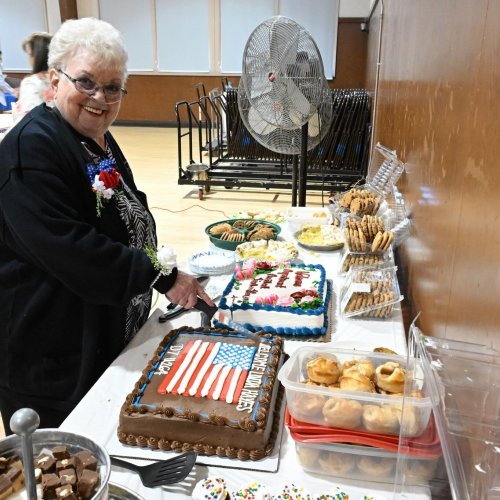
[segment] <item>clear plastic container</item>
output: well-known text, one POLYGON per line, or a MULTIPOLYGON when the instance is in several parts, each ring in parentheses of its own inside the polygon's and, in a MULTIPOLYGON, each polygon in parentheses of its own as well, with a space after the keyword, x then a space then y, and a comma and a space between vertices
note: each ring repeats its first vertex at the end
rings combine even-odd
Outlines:
MULTIPOLYGON (((432 405, 449 481, 450 495, 456 500, 500 499, 500 352, 487 346, 471 343, 424 336, 418 327, 413 324, 410 329, 408 359, 411 363, 416 362, 422 367, 432 405)), ((399 498, 403 498, 408 480, 405 474, 405 456, 401 453, 397 481, 399 498)), ((400 448, 406 445, 406 439, 400 438, 400 448)))
POLYGON ((340 298, 339 302, 340 314, 345 318, 356 318, 387 319, 391 317, 393 313, 394 305, 400 302, 404 299, 400 292, 397 276, 397 266, 392 266, 382 267, 375 265, 373 266, 357 267, 351 268, 347 274, 340 291, 340 298))
POLYGON ((349 272, 350 268, 357 268, 369 266, 373 266, 388 267, 393 261, 393 257, 392 248, 388 251, 383 253, 371 252, 353 252, 346 250, 343 254, 339 268, 339 274, 343 275, 349 272))
POLYGON ((373 190, 378 193, 384 198, 390 193, 392 186, 396 184, 405 169, 405 164, 398 159, 395 151, 377 143, 374 149, 374 153, 371 162, 367 179, 367 185, 373 190))
POLYGON ((290 233, 293 234, 301 229, 306 225, 317 225, 332 224, 333 218, 331 213, 328 208, 316 207, 290 207, 287 211, 285 217, 290 233))
MULTIPOLYGON (((333 478, 340 477, 360 481, 370 481, 394 484, 396 473, 398 454, 394 452, 374 447, 340 443, 312 442, 299 442, 292 433, 295 443, 298 460, 305 471, 327 475, 333 478)), ((426 457, 407 455, 405 463, 405 472, 408 484, 426 486, 430 480, 439 475, 438 467, 440 459, 435 457, 430 458, 426 457)))
POLYGON ((383 196, 368 185, 361 185, 344 192, 335 194, 330 200, 334 206, 332 211, 338 218, 343 213, 348 213, 356 216, 371 215, 376 215, 383 201, 383 196))
POLYGON ((302 422, 338 429, 361 430, 378 434, 397 435, 402 432, 409 437, 420 436, 427 428, 431 412, 430 400, 426 395, 425 382, 422 376, 422 371, 416 364, 408 365, 405 357, 375 352, 336 349, 323 346, 305 346, 297 349, 279 371, 278 378, 285 387, 288 411, 293 418, 302 422), (404 392, 406 387, 411 395, 405 398, 405 412, 402 414, 404 392), (364 376, 359 376, 359 367, 352 367, 360 362, 364 376), (323 384, 319 385, 318 380, 324 380, 323 384), (385 394, 374 391, 386 391, 385 394))
POLYGON ((342 228, 347 249, 352 252, 363 253, 374 253, 383 254, 392 248, 394 240, 394 234, 387 228, 385 220, 379 216, 365 215, 361 217, 350 215, 342 220, 342 228))

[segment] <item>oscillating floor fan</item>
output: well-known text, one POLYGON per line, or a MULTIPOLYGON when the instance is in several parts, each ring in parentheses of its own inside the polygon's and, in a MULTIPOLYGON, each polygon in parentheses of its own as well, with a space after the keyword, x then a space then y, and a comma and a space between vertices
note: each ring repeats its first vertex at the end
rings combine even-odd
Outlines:
POLYGON ((291 19, 283 16, 275 16, 263 22, 254 29, 245 46, 242 63, 242 75, 238 88, 238 105, 241 118, 251 135, 262 145, 275 152, 294 156, 294 177, 292 183, 295 191, 298 178, 299 205, 305 205, 306 173, 307 151, 317 146, 327 132, 332 121, 333 109, 332 95, 325 78, 322 59, 317 46, 310 34, 301 26, 291 19), (297 173, 298 158, 301 154, 300 169, 297 173))

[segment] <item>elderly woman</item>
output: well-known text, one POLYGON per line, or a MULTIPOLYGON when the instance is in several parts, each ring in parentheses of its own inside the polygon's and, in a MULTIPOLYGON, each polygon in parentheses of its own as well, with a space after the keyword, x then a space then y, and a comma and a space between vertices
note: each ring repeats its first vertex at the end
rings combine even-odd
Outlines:
POLYGON ((53 90, 50 82, 48 68, 48 54, 50 42, 52 37, 49 33, 41 32, 35 32, 23 41, 22 47, 27 54, 32 70, 32 74, 24 78, 21 82, 18 101, 12 106, 15 123, 19 120, 32 109, 41 103, 45 103, 51 106, 53 105, 53 90))
POLYGON ((166 294, 171 302, 190 308, 200 299, 213 306, 212 302, 194 277, 177 270, 174 260, 165 249, 157 251, 154 219, 148 209, 146 197, 136 186, 128 163, 108 129, 118 113, 125 91, 127 55, 119 32, 106 22, 87 18, 65 22, 52 39, 49 56, 50 78, 55 93, 55 109, 42 104, 33 110, 7 134, 0 146, 0 350, 0 408, 7 433, 11 414, 20 407, 32 407, 39 413, 42 427, 58 426, 148 318, 153 290, 166 294))

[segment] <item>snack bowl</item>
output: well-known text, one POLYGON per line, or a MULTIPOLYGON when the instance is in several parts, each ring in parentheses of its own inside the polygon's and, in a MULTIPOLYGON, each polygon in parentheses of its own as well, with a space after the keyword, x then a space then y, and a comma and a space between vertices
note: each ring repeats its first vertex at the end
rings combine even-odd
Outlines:
MULTIPOLYGON (((86 436, 58 430, 59 429, 38 429, 32 434, 33 452, 34 458, 46 449, 50 450, 56 446, 65 446, 71 455, 81 451, 88 451, 97 459, 97 469, 99 473, 99 483, 96 490, 90 500, 104 500, 108 499, 108 486, 111 470, 111 464, 109 455, 105 448, 86 436)), ((22 441, 20 436, 16 435, 12 435, 0 440, 0 457, 7 457, 13 455, 18 455, 22 460, 22 441)))
POLYGON ((283 262, 292 261, 298 257, 298 251, 293 242, 282 240, 272 240, 261 240, 245 242, 238 245, 235 252, 235 260, 239 262, 244 262, 250 259, 255 259, 258 261, 262 261, 283 262))
POLYGON ((251 219, 230 219, 213 223, 205 228, 205 232, 214 246, 222 249, 234 251, 239 244, 249 241, 276 239, 281 230, 280 226, 263 220, 251 219), (263 229, 258 234, 259 227, 263 229))
POLYGON ((405 357, 383 353, 308 346, 303 346, 295 350, 279 372, 278 377, 285 388, 288 409, 291 416, 296 420, 326 427, 365 431, 380 434, 413 437, 421 435, 428 425, 432 407, 430 399, 427 395, 421 367, 413 362, 409 367, 405 357))
POLYGON ((341 249, 344 245, 344 238, 340 229, 331 225, 305 225, 293 235, 301 246, 307 249, 315 251, 329 251, 341 249))

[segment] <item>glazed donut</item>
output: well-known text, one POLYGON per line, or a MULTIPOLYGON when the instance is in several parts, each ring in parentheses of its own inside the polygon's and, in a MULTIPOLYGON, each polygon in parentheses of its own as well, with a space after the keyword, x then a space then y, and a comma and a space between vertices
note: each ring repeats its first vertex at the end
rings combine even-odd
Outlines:
POLYGON ((373 365, 369 359, 353 359, 343 363, 342 368, 342 375, 346 375, 349 370, 355 369, 372 380, 374 379, 375 369, 373 365))
POLYGON ((382 406, 382 407, 375 405, 365 405, 363 408, 362 422, 365 429, 371 432, 385 434, 394 434, 398 432, 399 426, 399 415, 397 409, 390 405, 382 406))
POLYGON ((375 382, 378 388, 389 393, 400 393, 404 392, 405 370, 399 363, 390 361, 377 367, 376 371, 375 382))
POLYGON ((376 457, 367 456, 363 456, 358 459, 357 465, 358 469, 367 475, 374 477, 384 477, 390 474, 394 470, 395 459, 390 458, 376 457))
POLYGON ((312 468, 315 464, 320 454, 320 450, 313 447, 300 445, 299 443, 296 443, 296 451, 300 462, 303 467, 308 468, 312 468))
POLYGON ((324 455, 320 456, 318 460, 320 465, 323 472, 336 476, 340 475, 341 476, 347 474, 352 471, 355 467, 355 460, 354 455, 345 453, 339 453, 329 452, 324 455))
POLYGON ((340 369, 337 361, 333 359, 323 357, 319 357, 312 360, 307 363, 307 373, 310 380, 317 383, 329 385, 334 384, 338 381, 340 374, 340 369))
POLYGON ((360 426, 363 407, 358 401, 354 400, 334 398, 330 398, 324 405, 322 411, 326 424, 333 427, 349 429, 354 429, 360 426))
POLYGON ((375 392, 375 386, 372 380, 353 367, 347 370, 346 375, 342 375, 340 382, 340 388, 344 390, 358 391, 374 393, 375 392))
POLYGON ((300 393, 292 402, 292 400, 288 403, 293 410, 298 414, 303 417, 313 417, 317 415, 321 415, 321 412, 327 398, 317 394, 304 393, 300 393))

